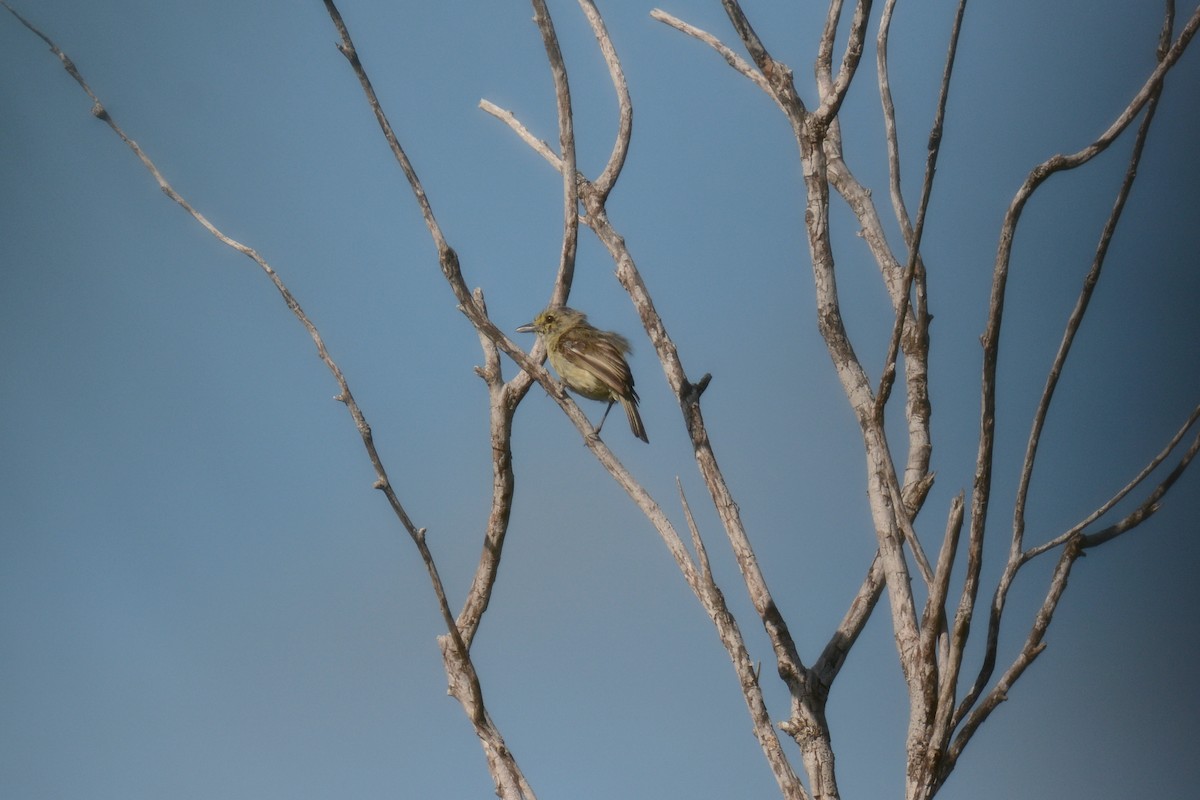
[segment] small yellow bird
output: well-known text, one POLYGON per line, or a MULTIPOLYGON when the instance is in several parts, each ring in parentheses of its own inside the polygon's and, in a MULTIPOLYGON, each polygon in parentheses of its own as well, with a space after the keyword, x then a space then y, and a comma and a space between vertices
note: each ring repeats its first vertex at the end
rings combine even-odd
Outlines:
POLYGON ((517 328, 517 332, 535 332, 545 343, 549 360, 567 388, 589 399, 609 402, 595 433, 598 435, 613 404, 619 401, 625 409, 630 427, 635 436, 648 444, 648 438, 637 408, 639 398, 634 388, 634 379, 624 355, 632 350, 628 340, 619 334, 598 329, 590 325, 585 314, 569 307, 548 307, 536 316, 532 322, 517 328))

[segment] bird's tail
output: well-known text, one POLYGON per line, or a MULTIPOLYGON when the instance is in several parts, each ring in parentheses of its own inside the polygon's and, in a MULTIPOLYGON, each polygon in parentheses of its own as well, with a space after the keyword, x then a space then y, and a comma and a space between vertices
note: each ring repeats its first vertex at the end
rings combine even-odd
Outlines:
POLYGON ((647 443, 649 441, 641 418, 635 400, 623 397, 620 400, 625 410, 631 430, 636 437, 647 443))

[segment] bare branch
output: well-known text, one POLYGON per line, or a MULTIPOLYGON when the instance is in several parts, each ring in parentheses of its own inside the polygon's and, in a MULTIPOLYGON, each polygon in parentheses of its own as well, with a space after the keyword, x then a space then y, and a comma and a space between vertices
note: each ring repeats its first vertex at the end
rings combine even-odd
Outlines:
POLYGON ((1065 590, 1071 569, 1077 558, 1082 555, 1082 538, 1077 538, 1067 543, 1056 566, 1047 594, 1018 656, 975 710, 966 718, 941 762, 935 785, 939 787, 953 769, 961 752, 979 727, 1002 701, 1007 699, 1007 691, 1045 648, 1044 637, 1060 599, 1065 590))
POLYGON ((840 15, 841 0, 835 0, 831 4, 826 28, 821 41, 817 65, 818 84, 821 91, 821 105, 814 113, 821 120, 827 123, 836 117, 861 60, 872 4, 871 0, 859 0, 856 6, 846 50, 836 78, 829 84, 833 38, 836 34, 837 20, 840 15))
POLYGON ((964 499, 961 491, 951 502, 942 545, 939 549, 939 556, 934 579, 929 583, 930 591, 922 617, 922 636, 923 646, 928 652, 933 652, 933 643, 944 621, 944 607, 949 588, 950 575, 955 563, 955 558, 962 528, 964 499))
MULTIPOLYGON (((904 505, 910 518, 915 518, 934 480, 929 468, 932 451, 930 428, 931 409, 928 392, 928 325, 917 326, 911 310, 907 315, 906 334, 901 340, 905 355, 906 389, 906 414, 908 425, 908 455, 903 484, 904 505)), ((827 174, 831 185, 848 204, 861 225, 861 234, 876 261, 894 307, 898 312, 906 292, 902 267, 895 257, 887 242, 883 227, 870 192, 855 179, 842 157, 840 126, 836 118, 829 127, 824 143, 827 160, 827 174)), ((917 312, 924 316, 923 270, 918 264, 917 281, 917 312)), ((881 413, 880 397, 875 398, 876 413, 881 413)))
POLYGON ((909 703, 907 798, 930 800, 980 726, 1046 646, 1046 635, 1075 561, 1085 552, 1131 530, 1154 514, 1200 450, 1200 404, 1161 451, 1124 487, 1073 527, 1040 545, 1025 550, 1026 507, 1039 445, 1063 368, 1098 280, 1137 169, 1165 77, 1200 26, 1200 8, 1173 42, 1173 2, 1168 2, 1158 67, 1101 136, 1076 154, 1056 155, 1035 167, 1012 199, 999 234, 987 319, 982 338, 981 415, 966 544, 960 549, 965 521, 964 493, 952 498, 935 565, 926 555, 915 525, 935 475, 930 471, 929 319, 922 240, 940 150, 946 105, 966 1, 959 0, 929 139, 922 192, 911 220, 902 189, 899 134, 889 75, 887 44, 896 0, 886 0, 877 39, 878 82, 883 105, 891 201, 908 254, 897 259, 869 190, 855 179, 843 157, 839 114, 861 60, 872 3, 860 0, 848 25, 842 14, 845 0, 830 0, 814 69, 816 80, 815 112, 809 112, 794 86, 793 70, 773 58, 736 0, 721 1, 750 61, 710 34, 656 8, 651 17, 713 48, 735 70, 768 94, 789 120, 798 147, 805 194, 804 225, 816 290, 816 322, 863 438, 868 500, 878 549, 844 617, 812 668, 805 667, 788 623, 776 605, 716 456, 699 402, 712 376, 689 379, 624 238, 609 219, 606 203, 624 169, 632 135, 633 107, 620 58, 594 0, 578 0, 593 32, 618 100, 617 133, 606 165, 593 181, 579 171, 567 69, 546 0, 530 0, 553 79, 558 123, 557 147, 537 138, 511 113, 483 99, 480 107, 506 124, 561 175, 562 247, 550 303, 563 303, 571 292, 580 222, 592 229, 613 262, 678 401, 695 460, 789 692, 791 713, 777 726, 761 693, 761 663, 753 659, 716 581, 708 551, 680 481, 676 480, 691 547, 654 499, 592 430, 591 421, 543 366, 544 348, 540 342, 528 354, 490 320, 482 289, 470 291, 455 250, 448 243, 408 155, 386 117, 334 1, 324 1, 340 37, 339 50, 348 59, 396 161, 404 171, 460 310, 477 331, 483 365, 475 368, 488 389, 493 500, 485 525, 482 553, 461 612, 454 618, 423 528, 409 519, 375 449, 371 429, 319 333, 272 267, 253 249, 225 235, 180 196, 133 140, 117 126, 65 54, 1 0, 0 4, 43 40, 93 101, 93 114, 107 124, 146 166, 163 191, 213 236, 256 263, 309 334, 336 383, 375 470, 375 481, 423 558, 447 632, 438 638, 452 695, 458 699, 480 739, 497 794, 505 800, 534 800, 534 793, 485 706, 471 649, 493 594, 516 487, 511 450, 515 409, 536 380, 579 430, 585 445, 646 516, 709 617, 732 663, 753 731, 786 800, 837 800, 829 727, 824 716, 832 684, 885 590, 909 703), (1145 110, 1123 181, 1034 413, 1014 506, 1012 545, 992 599, 983 663, 967 696, 956 706, 964 654, 976 610, 991 495, 997 396, 997 358, 1012 248, 1025 203, 1052 174, 1084 165, 1111 144, 1145 110), (862 237, 877 262, 894 314, 881 374, 875 380, 857 355, 843 319, 830 222, 830 187, 843 197, 861 225, 862 237), (1021 567, 1054 548, 1062 550, 1029 633, 1007 669, 998 666, 999 628, 1009 590, 1021 567), (885 428, 887 405, 904 354, 908 459, 901 475, 885 428), (947 620, 951 577, 965 548, 965 577, 954 621, 947 620), (784 751, 781 729, 798 745, 809 782, 804 786, 784 751), (1136 491, 1134 510, 1100 530, 1088 531, 1136 491), (919 587, 913 592, 911 571, 917 571, 928 594, 918 614, 919 587), (503 351, 521 370, 505 383, 501 354, 503 351), (848 26, 840 68, 835 61, 840 25, 848 26), (1149 484, 1170 458, 1176 462, 1153 489, 1149 484))
MULTIPOLYGON (((810 694, 804 684, 807 675, 786 625, 769 593, 734 503, 711 451, 699 412, 699 396, 708 377, 693 385, 686 378, 676 350, 667 333, 621 236, 611 227, 604 205, 607 193, 581 175, 576 177, 587 214, 583 219, 607 247, 617 266, 617 277, 629 293, 663 365, 669 382, 685 408, 685 418, 692 433, 697 461, 734 549, 753 601, 773 642, 780 668, 796 699, 810 694)), ((648 507, 639 497, 643 490, 602 458, 604 464, 648 515, 668 545, 686 579, 704 603, 702 595, 695 587, 695 568, 681 548, 678 538, 666 520, 657 520, 646 511, 648 507)), ((777 749, 778 743, 773 733, 769 738, 760 736, 760 742, 782 791, 788 797, 804 797, 803 788, 777 749)), ((483 108, 504 121, 561 172, 563 165, 509 114, 485 102, 483 108)), ((743 691, 753 719, 757 719, 756 679, 752 688, 743 681, 743 691)), ((723 631, 714 610, 709 611, 724 641, 730 641, 728 631, 723 631)), ((736 668, 740 657, 731 650, 736 668)), ((603 443, 588 441, 594 450, 603 443)), ((833 760, 829 757, 823 761, 831 766, 833 760)))
POLYGON ((603 20, 592 0, 579 0, 580 6, 594 32, 602 55, 608 68, 618 101, 618 129, 610 159, 602 173, 594 182, 595 189, 604 199, 610 193, 624 165, 631 140, 633 111, 627 84, 620 61, 603 20))
POLYGON ((763 75, 715 36, 701 29, 689 24, 658 8, 651 10, 651 17, 667 25, 712 47, 731 67, 754 83, 775 100, 770 86, 763 75))
MULTIPOLYGON (((469 652, 469 640, 474 634, 491 592, 507 525, 512 487, 510 437, 513 408, 529 385, 519 383, 512 390, 513 406, 506 406, 503 398, 492 397, 493 441, 505 449, 495 456, 494 465, 498 471, 486 538, 485 554, 480 564, 463 615, 467 630, 465 635, 450 612, 439 583, 439 602, 449 632, 439 639, 451 692, 461 703, 480 739, 498 795, 507 800, 536 800, 533 791, 485 707, 480 682, 469 652)), ((340 36, 338 48, 347 59, 356 75, 393 154, 407 178, 438 251, 441 268, 463 311, 480 332, 507 352, 524 354, 491 324, 483 307, 482 294, 473 297, 467 289, 457 255, 447 243, 414 168, 400 144, 360 60, 344 20, 332 0, 325 0, 326 9, 340 36)), ((435 571, 422 532, 415 540, 430 570, 435 571)), ((569 284, 569 260, 565 256, 558 275, 569 284)), ((498 368, 493 370, 494 382, 499 380, 498 368)), ((485 358, 491 349, 485 346, 485 358)))
MULTIPOLYGON (((492 724, 483 705, 481 688, 466 645, 455 623, 438 570, 426 541, 426 531, 414 524, 401 503, 391 484, 376 448, 369 424, 355 400, 343 373, 328 351, 320 333, 277 273, 256 250, 225 235, 177 192, 137 143, 127 135, 106 110, 73 63, 57 45, 6 3, 0 2, 22 24, 45 42, 93 102, 93 114, 106 123, 135 154, 168 197, 179 205, 203 227, 222 243, 253 260, 270 279, 283 300, 310 335, 322 360, 339 386, 338 400, 344 404, 352 417, 377 476, 375 487, 383 492, 394 512, 414 543, 427 570, 440 612, 448 631, 447 640, 449 651, 462 668, 452 677, 460 683, 465 707, 489 754, 508 753, 502 737, 492 724)), ((534 800, 533 792, 520 789, 529 787, 509 754, 502 774, 496 771, 497 787, 506 800, 534 800)), ((444 243, 426 202, 422 202, 423 214, 441 250, 444 243)), ((327 3, 337 24, 345 31, 331 4, 327 3)), ((352 49, 346 53, 353 63, 357 61, 352 49)))
POLYGON ((1147 103, 1146 111, 1136 136, 1127 169, 1112 209, 1102 231, 1091 266, 1085 278, 1075 305, 1069 316, 1063 336, 1047 376, 1044 388, 1035 412, 1022 465, 1014 506, 1012 550, 1019 552, 1023 547, 1023 537, 1026 524, 1025 513, 1034 465, 1042 432, 1063 368, 1101 275, 1109 245, 1121 217, 1125 204, 1138 173, 1138 168, 1146 139, 1153 120, 1161 90, 1161 83, 1147 103))
POLYGON ((907 565, 903 554, 905 505, 895 475, 895 470, 869 381, 846 332, 839 305, 829 225, 829 170, 824 148, 825 137, 832 127, 827 120, 808 115, 796 92, 789 68, 772 58, 753 29, 736 0, 723 0, 723 5, 738 34, 771 87, 774 97, 788 118, 799 146, 806 194, 805 225, 816 290, 818 328, 825 342, 836 372, 860 426, 867 458, 868 496, 890 599, 894 634, 910 700, 912 718, 929 717, 935 692, 932 671, 920 662, 918 622, 907 565))
MULTIPOLYGON (((430 233, 441 258, 449 247, 433 213, 431 206, 410 160, 400 144, 363 67, 340 12, 331 0, 324 0, 327 11, 340 37, 337 47, 350 64, 363 89, 364 93, 390 148, 408 180, 430 233)), ((446 275, 459 303, 469 303, 472 299, 460 273, 446 275)), ((443 270, 457 266, 457 259, 452 266, 443 258, 443 270)))
POLYGON ((478 104, 481 109, 504 122, 527 144, 546 160, 557 171, 562 172, 562 159, 549 146, 545 141, 537 138, 519 121, 511 111, 500 108, 486 99, 482 99, 478 104))
POLYGON ((764 74, 769 71, 768 65, 774 62, 740 6, 737 0, 722 0, 722 4, 736 32, 755 63, 764 74))
MULTIPOLYGON (((52 40, 5 2, 0 0, 0 4, 23 25, 45 42, 67 71, 93 102, 92 114, 106 124, 131 150, 152 176, 166 196, 179 205, 208 232, 224 244, 252 260, 269 278, 285 303, 309 334, 317 349, 318 355, 334 377, 340 391, 336 399, 345 404, 360 434, 377 477, 376 487, 383 491, 403 527, 419 545, 423 544, 424 530, 416 527, 395 494, 374 444, 370 426, 353 397, 345 376, 330 354, 318 330, 279 275, 256 250, 228 236, 221 231, 174 189, 150 158, 134 140, 130 138, 112 117, 71 60, 52 40)), ((427 562, 444 615, 449 609, 444 603, 445 597, 431 560, 427 562)))
MULTIPOLYGON (((781 674, 786 675, 795 697, 808 695, 803 686, 805 673, 788 630, 769 594, 746 536, 739 515, 709 448, 700 418, 698 399, 707 378, 695 385, 687 381, 674 346, 666 332, 621 236, 610 226, 604 206, 607 193, 581 175, 575 176, 587 214, 582 218, 606 246, 617 265, 617 277, 630 294, 672 386, 686 408, 694 408, 688 427, 704 441, 696 455, 725 527, 735 545, 735 549, 753 599, 775 646, 781 674)), ((645 513, 667 545, 689 585, 713 620, 739 675, 743 693, 760 745, 785 797, 799 799, 808 797, 782 752, 758 688, 757 677, 736 626, 715 586, 706 591, 677 534, 653 501, 595 436, 584 441, 645 513)), ((565 164, 532 136, 512 115, 485 101, 481 107, 504 121, 561 173, 565 164)), ((552 395, 563 408, 574 407, 560 389, 552 395)), ((823 760, 832 767, 831 755, 823 760)))
MULTIPOLYGON (((818 324, 848 398, 863 430, 871 474, 881 479, 880 484, 873 481, 870 492, 883 558, 889 574, 888 587, 894 593, 892 605, 898 639, 902 651, 915 653, 917 636, 916 616, 899 538, 905 535, 904 506, 885 438, 880 428, 869 384, 846 333, 839 308, 828 224, 828 170, 822 147, 826 125, 820 121, 810 123, 791 81, 791 70, 770 56, 736 0, 724 0, 723 5, 737 32, 772 89, 772 94, 792 123, 800 147, 808 198, 806 220, 818 299, 818 324)), ((907 539, 916 546, 914 551, 926 574, 931 573, 909 524, 907 539)), ((837 14, 831 6, 831 18, 837 14)))
MULTIPOLYGON (((1186 27, 1124 110, 1102 135, 1086 148, 1067 156, 1055 156, 1033 168, 1009 205, 1001 230, 992 282, 988 318, 981 341, 984 353, 978 449, 971 504, 971 529, 967 571, 955 633, 951 640, 953 649, 964 645, 977 590, 982 553, 984 529, 991 491, 992 452, 994 448, 996 417, 996 369, 1006 288, 1015 232, 1026 202, 1050 175, 1081 166, 1104 151, 1158 92, 1166 74, 1184 52, 1200 24, 1200 8, 1196 8, 1186 27)), ((954 724, 958 724, 978 698, 995 667, 998 626, 1008 588, 1020 565, 1020 539, 1016 536, 992 604, 984 663, 974 684, 955 712, 954 724)), ((962 657, 957 649, 955 657, 962 657)))
POLYGON ((843 5, 842 0, 830 0, 823 29, 818 45, 818 50, 814 68, 817 85, 822 99, 833 95, 833 71, 832 64, 837 32, 840 22, 843 5))
POLYGON ((886 0, 881 16, 876 43, 876 57, 877 79, 883 112, 889 171, 889 190, 893 210, 908 248, 912 250, 912 225, 901 189, 899 143, 894 104, 890 84, 890 71, 888 57, 888 47, 890 32, 890 27, 896 0, 886 0))
MULTIPOLYGON (((943 543, 940 549, 935 581, 931 585, 922 620, 922 647, 927 661, 937 663, 938 679, 936 710, 926 746, 926 765, 937 764, 952 732, 952 717, 961 665, 962 643, 953 641, 951 631, 947 630, 946 607, 951 572, 954 567, 964 519, 964 497, 961 491, 951 503, 943 543)), ((955 635, 962 629, 956 624, 955 635)))
POLYGON ((884 569, 877 551, 865 578, 838 627, 811 670, 823 692, 827 694, 850 650, 865 626, 882 594, 884 583, 884 569))
POLYGON ((926 586, 932 585, 934 579, 932 569, 912 523, 901 488, 892 466, 887 477, 887 485, 891 496, 890 500, 891 504, 896 511, 896 521, 902 532, 906 543, 912 553, 918 569, 926 586))
MULTIPOLYGON (((480 344, 485 356, 485 366, 476 370, 488 388, 493 481, 492 490, 492 503, 486 526, 482 551, 472 583, 456 622, 468 649, 488 606, 500 564, 515 490, 515 477, 512 465, 511 441, 513 416, 518 403, 533 381, 524 371, 518 374, 525 377, 522 384, 516 386, 503 380, 498 346, 486 335, 479 331, 480 344)), ((474 296, 476 306, 484 316, 487 312, 482 289, 475 289, 474 296)))
POLYGON ((736 621, 726 604, 724 596, 715 581, 704 544, 678 476, 676 481, 688 528, 691 535, 698 565, 697 581, 691 588, 711 619, 732 663, 745 699, 755 734, 785 797, 808 800, 809 796, 797 778, 780 745, 759 684, 759 671, 751 659, 736 621))
MULTIPOLYGON (((775 648, 780 672, 791 687, 794 699, 794 718, 809 718, 813 715, 806 709, 795 710, 809 693, 804 684, 807 675, 787 627, 768 591, 737 510, 712 453, 699 411, 699 397, 708 380, 707 376, 695 385, 687 380, 677 354, 622 238, 608 222, 605 203, 610 186, 600 186, 576 175, 586 213, 584 221, 604 243, 617 266, 617 277, 630 295, 662 363, 670 385, 680 399, 693 440, 697 461, 734 549, 755 605, 775 648)), ((661 514, 644 493, 614 460, 612 465, 605 461, 602 442, 588 440, 588 444, 640 507, 646 512, 673 554, 686 580, 708 611, 741 677, 743 693, 761 745, 782 792, 789 798, 805 798, 804 790, 781 751, 761 698, 752 664, 739 635, 723 604, 713 605, 712 595, 719 596, 715 586, 707 593, 697 582, 696 570, 668 521, 656 518, 651 512, 661 514)), ((507 122, 528 144, 537 142, 514 118, 486 103, 485 109, 507 122)), ((832 754, 815 758, 828 772, 832 781, 832 754)), ((560 171, 567 167, 543 152, 548 161, 560 171)))
POLYGON ((878 39, 882 47, 879 57, 880 87, 885 109, 885 124, 888 128, 888 148, 893 204, 909 249, 908 261, 904 275, 904 287, 895 320, 877 396, 877 402, 886 402, 895 374, 895 366, 906 324, 911 327, 910 337, 924 344, 919 348, 910 348, 906 355, 914 355, 911 350, 920 349, 922 359, 927 359, 929 318, 925 304, 924 266, 919 252, 941 143, 951 78, 966 4, 966 0, 960 0, 953 25, 939 93, 937 108, 929 137, 926 166, 915 226, 910 229, 900 187, 899 160, 893 108, 887 79, 886 54, 887 29, 884 20, 889 24, 894 0, 888 0, 878 39), (910 287, 919 275, 917 313, 909 320, 910 287))
POLYGON ((824 151, 820 141, 820 129, 805 125, 800 137, 804 178, 807 193, 806 228, 816 290, 818 326, 844 391, 859 423, 867 456, 868 496, 887 580, 894 633, 914 715, 926 700, 928 679, 915 659, 919 649, 918 623, 907 566, 903 553, 901 516, 905 514, 903 504, 893 502, 894 466, 868 379, 847 334, 840 308, 829 228, 829 188, 824 151))
POLYGON ((578 238, 578 215, 579 197, 576 176, 576 154, 570 93, 567 73, 552 21, 544 0, 531 0, 534 11, 534 19, 542 38, 554 81, 559 134, 560 156, 564 165, 560 172, 563 183, 563 239, 559 268, 549 304, 562 305, 566 303, 572 284, 578 238))
MULTIPOLYGON (((617 277, 630 296, 657 353, 669 383, 679 400, 693 445, 694 456, 731 545, 752 602, 772 643, 780 675, 793 695, 793 716, 812 717, 804 706, 812 697, 807 681, 807 674, 789 629, 772 597, 741 519, 740 513, 717 463, 701 414, 699 399, 708 375, 695 385, 688 381, 677 351, 664 326, 624 240, 609 222, 603 202, 597 193, 585 189, 586 223, 606 247, 617 266, 617 277)), ((771 738, 758 737, 782 793, 788 798, 806 797, 804 789, 777 748, 778 743, 773 734, 771 738)), ((745 663, 715 611, 709 610, 710 615, 741 676, 744 667, 752 667, 747 655, 745 663)), ((740 682, 753 721, 757 720, 759 692, 756 677, 754 683, 740 682)), ((691 586, 694 580, 685 569, 685 576, 691 586)))
POLYGON ((786 65, 776 61, 768 52, 736 0, 722 0, 722 5, 725 9, 728 17, 754 62, 768 83, 772 96, 788 118, 794 130, 798 130, 807 111, 795 88, 792 70, 786 65))
POLYGON ((684 491, 682 483, 677 475, 676 482, 687 525, 693 542, 693 548, 696 554, 696 561, 700 569, 700 578, 711 586, 715 586, 712 571, 707 552, 684 491))
POLYGON ((1070 155, 1056 155, 1034 167, 1012 200, 1006 213, 997 250, 987 324, 981 339, 984 353, 980 433, 972 502, 971 525, 971 538, 982 536, 990 495, 995 416, 995 383, 1000 332, 1007 280, 1015 231, 1025 204, 1036 189, 1053 174, 1081 166, 1105 150, 1125 129, 1159 89, 1165 76, 1183 54, 1200 26, 1200 8, 1197 8, 1171 47, 1167 49, 1160 62, 1124 110, 1101 136, 1088 146, 1070 155))

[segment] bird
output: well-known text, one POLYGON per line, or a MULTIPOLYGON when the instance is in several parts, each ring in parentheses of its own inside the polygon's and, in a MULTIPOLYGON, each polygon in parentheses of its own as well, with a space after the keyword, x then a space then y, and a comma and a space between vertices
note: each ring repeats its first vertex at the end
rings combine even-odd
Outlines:
POLYGON ((638 408, 639 398, 634 388, 634 380, 625 355, 631 352, 631 346, 626 338, 617 333, 598 329, 588 323, 586 314, 566 306, 550 306, 538 314, 531 322, 517 328, 516 332, 537 333, 545 344, 549 361, 567 388, 586 398, 609 403, 594 433, 598 435, 611 408, 617 401, 623 405, 632 433, 644 442, 649 442, 638 408))

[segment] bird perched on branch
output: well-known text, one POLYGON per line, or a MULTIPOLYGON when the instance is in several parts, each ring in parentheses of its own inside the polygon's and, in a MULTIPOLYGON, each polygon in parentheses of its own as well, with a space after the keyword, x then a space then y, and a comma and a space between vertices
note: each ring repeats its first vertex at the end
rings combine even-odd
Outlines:
POLYGON ((533 321, 516 329, 520 332, 535 332, 544 340, 550 362, 567 388, 589 399, 609 402, 596 431, 597 436, 613 404, 620 401, 625 410, 631 430, 636 437, 648 443, 648 438, 637 408, 639 398, 634 388, 634 379, 624 355, 632 350, 628 340, 619 334, 598 329, 589 324, 586 314, 565 306, 552 306, 539 313, 533 321))

